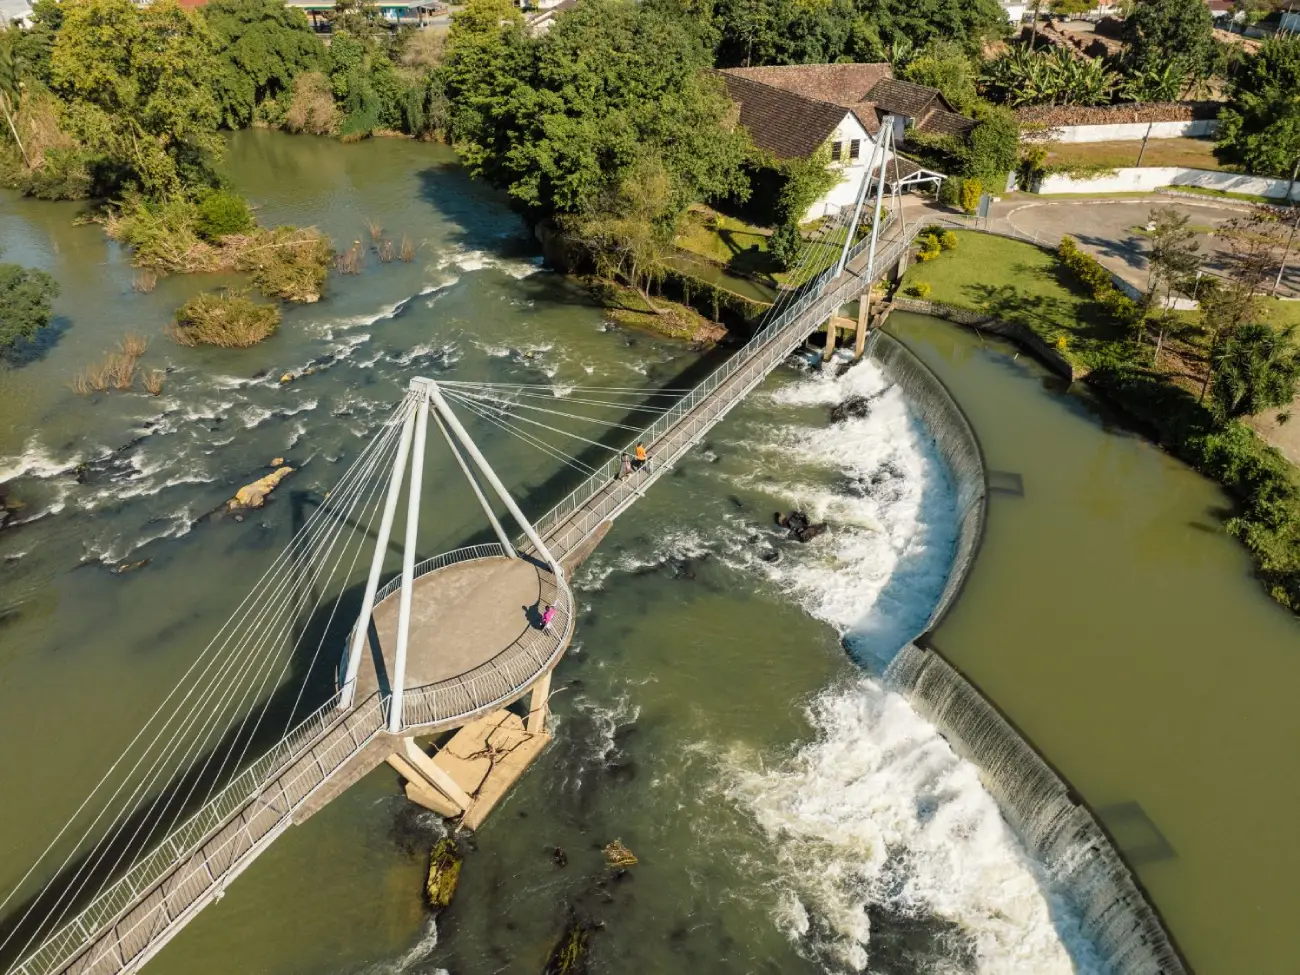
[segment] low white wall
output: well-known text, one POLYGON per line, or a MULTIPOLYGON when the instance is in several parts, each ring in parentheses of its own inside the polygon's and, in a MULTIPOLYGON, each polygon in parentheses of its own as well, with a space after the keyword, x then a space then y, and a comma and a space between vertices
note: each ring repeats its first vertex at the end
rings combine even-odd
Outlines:
POLYGON ((1190 121, 1175 121, 1148 123, 1143 122, 1062 126, 1054 127, 1039 133, 1033 133, 1033 142, 1081 143, 1116 141, 1138 141, 1148 137, 1147 129, 1150 125, 1149 139, 1165 139, 1185 137, 1204 137, 1214 134, 1220 125, 1216 118, 1190 121))
MULTIPOLYGON (((1280 199, 1286 198, 1289 180, 1177 167, 1118 168, 1113 175, 1090 179, 1080 179, 1060 174, 1052 174, 1043 178, 1035 188, 1035 192, 1046 194, 1087 194, 1121 192, 1152 191, 1165 186, 1195 186, 1280 199)), ((1300 184, 1294 197, 1300 200, 1300 184)))

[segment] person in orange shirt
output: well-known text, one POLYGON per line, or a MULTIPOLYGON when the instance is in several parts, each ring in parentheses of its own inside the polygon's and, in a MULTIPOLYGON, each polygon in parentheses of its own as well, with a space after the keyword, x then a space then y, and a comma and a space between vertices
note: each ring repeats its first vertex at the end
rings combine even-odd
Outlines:
POLYGON ((635 460, 633 465, 635 470, 640 470, 647 467, 648 461, 648 453, 643 443, 637 442, 635 449, 635 460))

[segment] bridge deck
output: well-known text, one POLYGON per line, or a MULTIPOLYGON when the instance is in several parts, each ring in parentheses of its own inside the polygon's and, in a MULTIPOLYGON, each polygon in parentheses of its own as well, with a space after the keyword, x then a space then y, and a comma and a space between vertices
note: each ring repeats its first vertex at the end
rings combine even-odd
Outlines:
MULTIPOLYGON (((339 713, 330 702, 237 778, 229 787, 15 968, 10 975, 54 975, 61 972, 112 975, 136 971, 292 822, 303 819, 380 759, 387 700, 380 689, 361 695, 351 712, 339 713)), ((745 347, 644 433, 652 458, 651 469, 619 481, 614 462, 607 464, 536 525, 557 559, 584 555, 592 539, 681 457, 821 323, 868 288, 875 274, 868 271, 865 241, 856 246, 845 272, 835 277, 826 272, 745 347)), ((420 676, 433 682, 408 690, 404 711, 426 728, 448 727, 450 718, 481 713, 487 701, 505 702, 547 670, 562 651, 572 633, 572 611, 567 591, 546 573, 533 573, 541 600, 558 604, 557 638, 527 629, 504 651, 461 675, 439 678, 445 672, 420 665, 420 676)), ((422 603, 435 627, 453 621, 461 632, 471 633, 477 604, 475 580, 486 581, 476 571, 462 577, 471 603, 463 610, 441 598, 422 603)), ((894 264, 915 235, 895 226, 893 238, 880 241, 876 269, 894 264)), ((522 571, 514 567, 503 576, 522 607, 533 592, 522 571)), ((416 575, 446 570, 458 552, 425 562, 416 575)), ((494 639, 509 636, 519 617, 506 614, 501 631, 494 639)), ((380 600, 395 594, 396 583, 389 583, 380 600)), ((385 626, 382 622, 379 641, 387 654, 385 626)), ((471 663, 475 652, 467 652, 462 663, 471 663)))

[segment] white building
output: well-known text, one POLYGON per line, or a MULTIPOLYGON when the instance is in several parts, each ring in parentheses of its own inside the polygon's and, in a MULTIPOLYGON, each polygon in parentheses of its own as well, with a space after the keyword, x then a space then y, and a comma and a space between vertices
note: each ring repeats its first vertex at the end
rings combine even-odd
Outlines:
MULTIPOLYGON (((721 70, 730 96, 740 108, 740 121, 756 146, 777 161, 809 158, 823 146, 829 146, 832 165, 842 170, 841 182, 813 204, 804 216, 805 221, 828 215, 853 202, 869 161, 871 144, 886 116, 896 124, 895 143, 905 147, 906 133, 911 130, 964 137, 974 127, 974 121, 956 113, 936 89, 894 79, 889 63, 774 66, 721 70)), ((917 162, 892 154, 886 161, 886 176, 905 179, 922 171, 917 162)))
POLYGON ((28 0, 0 0, 0 25, 7 26, 15 22, 25 27, 30 25, 31 7, 28 0))

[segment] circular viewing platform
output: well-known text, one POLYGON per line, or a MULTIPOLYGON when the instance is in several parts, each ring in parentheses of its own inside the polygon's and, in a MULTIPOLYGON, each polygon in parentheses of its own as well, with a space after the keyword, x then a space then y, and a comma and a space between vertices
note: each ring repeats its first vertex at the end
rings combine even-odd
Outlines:
MULTIPOLYGON (((530 556, 509 557, 498 543, 457 550, 419 563, 415 568, 403 698, 403 728, 432 730, 461 724, 477 715, 517 699, 559 660, 572 635, 572 601, 569 591, 546 564, 530 556), (541 629, 542 612, 550 605, 557 610, 548 630, 541 629)), ((356 694, 359 701, 377 690, 391 694, 397 639, 401 578, 400 574, 377 593, 372 626, 363 649, 356 694)))

